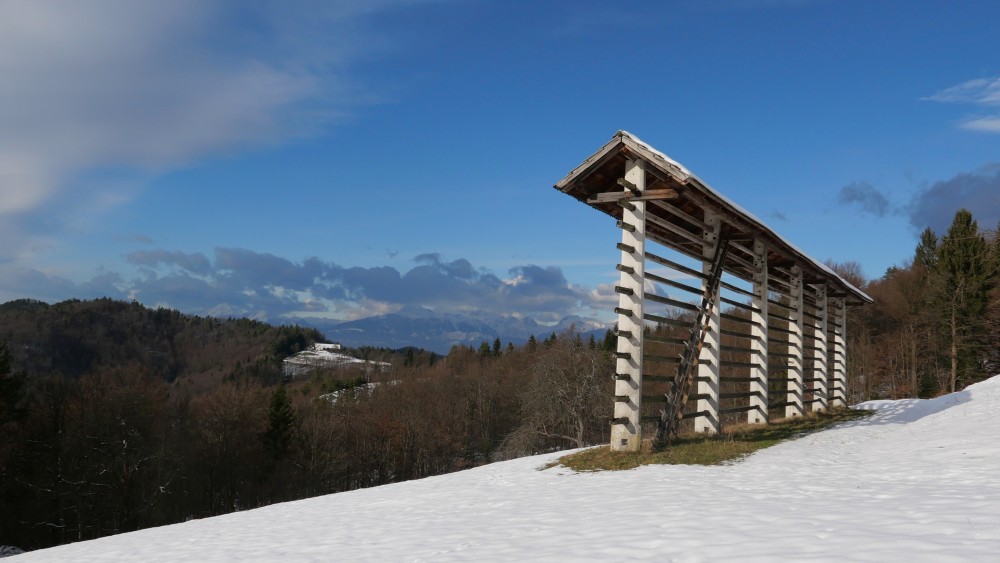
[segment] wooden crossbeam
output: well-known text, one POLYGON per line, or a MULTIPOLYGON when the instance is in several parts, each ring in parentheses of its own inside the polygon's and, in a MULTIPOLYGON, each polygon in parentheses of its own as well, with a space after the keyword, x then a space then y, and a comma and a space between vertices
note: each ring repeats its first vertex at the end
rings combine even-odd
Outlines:
POLYGON ((675 199, 680 196, 676 190, 669 188, 662 189, 646 190, 639 196, 634 195, 630 190, 620 191, 605 192, 594 194, 587 200, 588 204, 615 203, 623 200, 627 202, 661 200, 670 200, 675 199))

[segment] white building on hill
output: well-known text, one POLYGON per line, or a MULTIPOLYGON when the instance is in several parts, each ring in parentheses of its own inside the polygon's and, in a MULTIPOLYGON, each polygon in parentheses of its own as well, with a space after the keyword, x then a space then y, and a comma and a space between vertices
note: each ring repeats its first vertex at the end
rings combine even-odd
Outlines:
POLYGON ((367 361, 338 352, 341 348, 340 344, 317 343, 308 349, 297 353, 283 360, 282 370, 284 378, 288 380, 307 375, 317 369, 336 368, 354 365, 364 366, 367 372, 374 370, 385 372, 390 369, 391 364, 384 362, 367 361))

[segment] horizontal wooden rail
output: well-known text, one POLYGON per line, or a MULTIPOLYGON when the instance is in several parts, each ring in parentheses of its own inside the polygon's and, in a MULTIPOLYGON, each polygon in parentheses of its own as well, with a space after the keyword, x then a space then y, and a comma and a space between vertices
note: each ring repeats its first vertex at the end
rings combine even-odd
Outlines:
POLYGON ((728 329, 720 329, 719 332, 723 335, 734 336, 732 337, 756 340, 759 338, 752 334, 728 329))
POLYGON ((763 379, 753 377, 749 377, 723 376, 719 378, 720 382, 741 383, 749 383, 756 382, 763 383, 763 379))
POLYGON ((669 267, 677 271, 702 279, 707 279, 707 274, 665 258, 661 257, 646 250, 645 254, 645 258, 658 264, 669 267))
POLYGON ((758 406, 753 405, 751 406, 745 406, 722 409, 718 410, 720 415, 725 414, 729 414, 747 412, 754 410, 758 410, 758 406))
POLYGON ((767 316, 772 319, 776 319, 783 322, 791 323, 793 324, 797 322, 796 320, 790 317, 785 316, 773 311, 769 310, 767 316))
POLYGON ((690 321, 684 321, 667 317, 645 313, 644 312, 643 319, 669 325, 682 327, 691 329, 693 323, 690 321))
POLYGON ((734 292, 740 294, 750 297, 754 297, 753 292, 739 287, 731 284, 721 280, 720 285, 724 288, 734 292))
POLYGON ((667 344, 686 345, 690 340, 686 338, 670 337, 647 335, 644 339, 645 342, 651 342, 663 344, 667 344))
POLYGON ((702 289, 687 285, 649 272, 645 272, 644 277, 649 280, 678 289, 699 295, 703 293, 702 289))
POLYGON ((758 397, 762 397, 763 393, 759 392, 734 392, 730 393, 719 393, 719 399, 732 399, 743 398, 758 397))
POLYGON ((756 368, 760 365, 752 362, 744 362, 724 360, 720 360, 720 365, 724 367, 739 367, 756 368))
POLYGON ((720 301, 729 305, 745 310, 756 313, 760 313, 762 311, 760 309, 749 304, 724 297, 720 297, 720 301))
POLYGON ((672 363, 677 364, 681 363, 682 358, 678 356, 670 356, 651 354, 643 354, 644 361, 645 360, 656 362, 672 363))
POLYGON ((736 315, 725 313, 720 313, 720 318, 751 325, 761 327, 761 324, 750 319, 744 318, 736 315))
POLYGON ((644 298, 655 302, 690 311, 699 311, 700 307, 692 303, 681 301, 667 297, 648 292, 643 293, 644 298))
POLYGON ((691 224, 703 231, 708 229, 708 226, 702 221, 687 213, 673 205, 663 201, 653 200, 652 205, 676 216, 682 220, 691 224))
POLYGON ((822 321, 822 317, 802 310, 802 314, 806 317, 810 318, 817 321, 822 321))
POLYGON ((647 212, 645 216, 647 225, 651 224, 655 226, 673 233, 682 237, 693 243, 699 244, 703 244, 704 242, 703 238, 698 234, 693 233, 677 225, 655 216, 647 212))

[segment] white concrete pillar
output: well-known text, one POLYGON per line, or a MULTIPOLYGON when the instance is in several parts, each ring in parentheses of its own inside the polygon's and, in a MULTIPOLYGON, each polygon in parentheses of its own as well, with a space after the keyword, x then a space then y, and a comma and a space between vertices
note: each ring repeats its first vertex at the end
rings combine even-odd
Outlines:
MULTIPOLYGON (((711 314, 707 318, 708 329, 701 352, 699 356, 697 393, 709 397, 697 400, 696 411, 709 413, 695 418, 695 432, 717 433, 721 430, 719 406, 720 348, 720 331, 721 325, 719 292, 715 293, 711 314)), ((703 234, 703 272, 709 276, 721 229, 721 222, 716 214, 706 211, 704 221, 707 227, 703 234)), ((703 293, 708 291, 708 280, 702 280, 703 293)))
POLYGON ((831 407, 847 407, 847 355, 846 332, 847 325, 846 306, 844 298, 837 298, 833 300, 834 312, 833 340, 830 352, 829 361, 833 375, 833 383, 831 407))
POLYGON ((812 371, 813 386, 812 384, 814 402, 812 404, 812 411, 827 411, 829 397, 827 388, 828 368, 828 350, 827 339, 828 323, 827 290, 825 282, 814 286, 816 290, 816 315, 820 318, 813 321, 814 347, 812 371))
POLYGON ((753 323, 751 327, 751 363, 756 364, 750 371, 751 380, 749 391, 756 394, 750 397, 749 406, 757 408, 748 412, 748 424, 768 423, 768 333, 767 329, 768 317, 768 283, 767 250, 766 244, 761 239, 754 239, 754 262, 753 291, 751 319, 753 323))
MULTIPOLYGON (((612 451, 639 451, 641 444, 641 409, 643 330, 643 306, 646 202, 630 202, 623 208, 621 253, 619 289, 618 325, 614 419, 612 423, 610 447, 612 451)), ((645 190, 645 179, 644 160, 631 160, 626 163, 625 180, 627 185, 635 186, 640 191, 645 190)))
POLYGON ((801 268, 794 265, 791 269, 791 280, 790 299, 793 310, 790 314, 790 320, 788 326, 789 353, 788 370, 787 406, 785 412, 786 417, 800 416, 804 415, 803 402, 804 387, 803 382, 803 331, 804 327, 803 318, 803 285, 801 268))

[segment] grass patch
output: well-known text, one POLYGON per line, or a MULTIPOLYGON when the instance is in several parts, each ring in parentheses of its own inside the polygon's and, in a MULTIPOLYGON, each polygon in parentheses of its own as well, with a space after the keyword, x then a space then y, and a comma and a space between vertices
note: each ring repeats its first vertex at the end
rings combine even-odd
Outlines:
POLYGON ((683 435, 674 440, 671 446, 660 452, 651 452, 651 441, 645 441, 640 452, 611 452, 608 446, 596 447, 562 457, 549 466, 561 465, 576 471, 623 470, 649 464, 674 464, 715 465, 738 459, 781 442, 825 429, 840 423, 870 416, 875 411, 840 409, 827 413, 817 413, 802 417, 781 419, 766 425, 736 425, 728 427, 720 434, 708 436, 696 434, 683 435))

